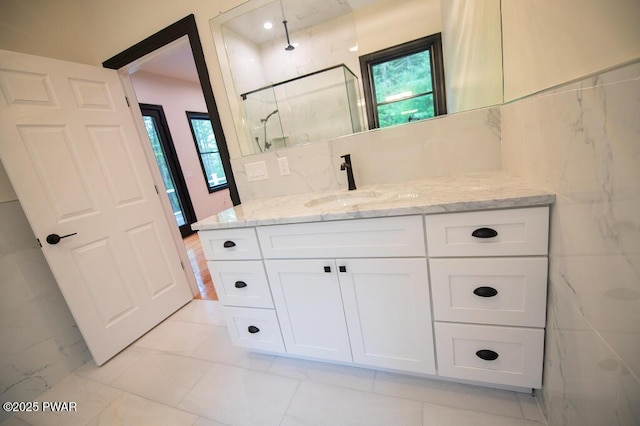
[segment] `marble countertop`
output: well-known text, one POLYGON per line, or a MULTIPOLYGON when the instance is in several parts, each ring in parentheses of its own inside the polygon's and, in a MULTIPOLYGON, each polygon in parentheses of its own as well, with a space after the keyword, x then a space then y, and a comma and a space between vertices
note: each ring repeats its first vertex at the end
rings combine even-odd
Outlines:
POLYGON ((543 188, 532 185, 524 179, 504 172, 485 173, 438 177, 415 181, 372 185, 359 187, 354 191, 340 190, 300 194, 280 197, 252 200, 221 212, 193 224, 193 230, 220 229, 292 223, 311 222, 333 220, 426 214, 548 205, 555 201, 555 194, 543 188))

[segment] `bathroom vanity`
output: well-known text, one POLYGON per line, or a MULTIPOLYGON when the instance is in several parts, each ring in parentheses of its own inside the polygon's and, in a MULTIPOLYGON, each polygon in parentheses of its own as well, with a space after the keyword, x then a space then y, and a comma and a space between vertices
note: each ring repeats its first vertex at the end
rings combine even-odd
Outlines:
POLYGON ((451 177, 396 184, 377 185, 353 191, 306 194, 247 202, 196 224, 233 343, 251 350, 494 386, 525 389, 541 387, 546 309, 547 265, 549 207, 555 196, 518 178, 500 173, 451 177))

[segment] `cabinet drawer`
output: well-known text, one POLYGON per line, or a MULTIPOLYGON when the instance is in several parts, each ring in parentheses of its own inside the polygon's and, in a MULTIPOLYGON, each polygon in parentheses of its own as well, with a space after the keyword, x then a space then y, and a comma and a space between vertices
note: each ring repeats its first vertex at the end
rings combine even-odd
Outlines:
POLYGON ((539 255, 546 255, 548 246, 548 206, 541 207, 518 209, 470 212, 429 215, 425 217, 427 238, 429 257, 486 256, 539 255))
POLYGON ((251 259, 261 259, 261 255, 258 242, 254 228, 239 228, 237 229, 230 229, 199 231, 198 234, 207 260, 228 260, 251 259))
POLYGON ((268 226, 257 228, 260 244, 265 258, 324 258, 347 257, 400 257, 425 255, 425 246, 422 220, 420 216, 396 217, 367 219, 268 226))
POLYGON ((262 261, 210 261, 208 264, 214 286, 222 304, 224 305, 250 307, 267 308, 273 308, 273 304, 268 282, 262 261))
POLYGON ((543 357, 544 333, 543 329, 536 329, 460 324, 440 323, 436 322, 435 327, 438 374, 447 377, 537 389, 541 388, 543 357))
POLYGON ((545 327, 547 276, 547 257, 536 258, 514 258, 430 259, 429 264, 430 269, 434 316, 435 320, 538 327, 545 327))
POLYGON ((229 334, 234 345, 256 350, 260 350, 272 352, 284 353, 285 349, 281 334, 279 325, 276 314, 274 310, 248 308, 228 307, 224 306, 223 313, 226 321, 229 334))

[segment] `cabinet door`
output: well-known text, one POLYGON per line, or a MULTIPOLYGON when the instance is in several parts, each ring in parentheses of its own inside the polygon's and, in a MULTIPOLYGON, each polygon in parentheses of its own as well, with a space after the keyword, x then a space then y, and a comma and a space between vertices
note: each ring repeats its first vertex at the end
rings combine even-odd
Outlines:
POLYGON ((354 362, 374 366, 435 375, 434 347, 426 259, 360 259, 338 260, 339 276, 354 362))
POLYGON ((267 272, 271 286, 274 303, 281 327, 287 353, 311 357, 350 362, 352 360, 344 314, 341 293, 333 260, 273 260, 265 262, 267 272))

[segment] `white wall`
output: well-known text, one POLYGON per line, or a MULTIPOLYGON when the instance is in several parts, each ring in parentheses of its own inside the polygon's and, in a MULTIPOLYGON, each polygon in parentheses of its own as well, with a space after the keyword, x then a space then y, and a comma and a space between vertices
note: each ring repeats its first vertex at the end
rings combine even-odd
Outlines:
POLYGON ((405 42, 413 40, 442 31, 440 0, 380 0, 372 6, 354 11, 354 20, 359 49, 358 54, 363 55, 405 42))
POLYGON ((505 86, 505 100, 509 101, 610 68, 640 57, 640 2, 636 0, 563 0, 557 1, 525 0, 502 0, 505 86))
POLYGON ((556 203, 552 206, 549 260, 549 296, 543 384, 541 398, 549 425, 638 425, 640 421, 640 145, 640 119, 640 63, 629 66, 503 106, 502 144, 505 167, 556 193, 556 203))
POLYGON ((502 53, 500 0, 443 0, 441 5, 442 13, 442 37, 447 105, 447 113, 453 113, 503 103, 502 53))
MULTIPOLYGON (((3 166, 0 161, 0 354, 0 401, 31 401, 89 360, 91 356, 56 283, 7 176, 3 166)), ((11 414, 3 410, 0 414, 0 423, 11 414)))
POLYGON ((162 105, 185 179, 194 209, 198 220, 205 218, 233 206, 228 189, 210 193, 206 185, 193 138, 186 115, 186 111, 199 112, 207 112, 206 105, 200 84, 151 74, 144 72, 138 72, 131 76, 138 101, 144 103, 162 105))
POLYGON ((242 199, 246 200, 325 190, 347 189, 346 173, 340 170, 341 155, 351 154, 356 185, 361 188, 368 184, 406 181, 430 177, 499 170, 501 166, 500 157, 500 107, 490 107, 389 128, 384 130, 377 130, 296 147, 232 160, 232 165, 242 199), (270 179, 254 182, 247 182, 244 164, 264 160, 270 179), (287 157, 291 171, 290 175, 280 176, 277 159, 282 157, 287 157))

